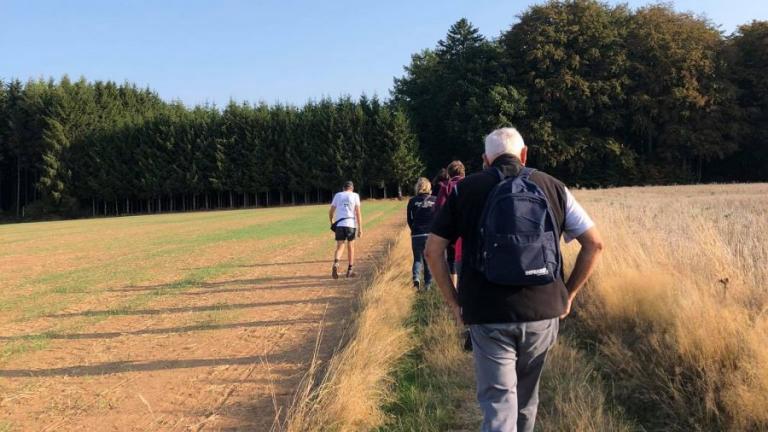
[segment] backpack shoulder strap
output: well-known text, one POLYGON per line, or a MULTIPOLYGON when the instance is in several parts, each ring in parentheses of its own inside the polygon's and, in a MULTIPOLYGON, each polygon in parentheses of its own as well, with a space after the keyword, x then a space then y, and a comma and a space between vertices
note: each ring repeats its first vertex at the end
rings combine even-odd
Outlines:
POLYGON ((506 178, 504 174, 499 168, 495 167, 492 168, 494 168, 494 172, 496 173, 498 177, 500 182, 505 180, 505 178, 506 178))
POLYGON ((529 180, 530 176, 536 171, 536 169, 527 167, 523 167, 519 174, 517 175, 523 180, 529 180))

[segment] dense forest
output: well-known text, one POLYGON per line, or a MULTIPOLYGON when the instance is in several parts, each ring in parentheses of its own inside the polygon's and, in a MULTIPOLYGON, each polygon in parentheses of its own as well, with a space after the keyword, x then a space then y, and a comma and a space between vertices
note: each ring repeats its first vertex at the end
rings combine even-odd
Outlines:
POLYGON ((768 181, 768 22, 754 22, 741 26, 735 34, 724 36, 713 23, 688 13, 675 12, 669 5, 652 5, 635 10, 587 0, 549 2, 528 8, 509 29, 490 41, 466 20, 457 21, 436 47, 414 55, 403 77, 396 79, 392 99, 406 109, 417 134, 424 161, 431 172, 458 157, 474 168, 479 167, 483 136, 496 127, 511 124, 519 127, 530 149, 531 164, 555 174, 570 184, 593 187, 601 186, 728 181, 768 181))
POLYGON ((464 18, 455 23, 437 46, 414 55, 386 101, 370 98, 311 101, 302 106, 231 103, 225 107, 205 106, 188 107, 160 99, 155 92, 125 83, 62 79, 0 82, 0 213, 13 217, 108 215, 328 201, 344 179, 354 179, 364 196, 383 197, 396 192, 420 174, 430 175, 456 157, 473 169, 479 168, 483 136, 498 126, 516 125, 530 147, 531 163, 575 186, 601 187, 619 185, 768 180, 768 22, 751 22, 727 36, 705 18, 678 12, 666 5, 652 5, 634 10, 589 0, 552 1, 528 8, 505 32, 490 40, 464 18))
POLYGON ((329 202, 332 193, 339 190, 344 180, 353 179, 364 196, 384 197, 409 183, 423 170, 418 154, 416 141, 404 112, 375 98, 324 100, 308 103, 302 107, 256 105, 231 103, 222 110, 208 105, 189 109, 178 103, 164 103, 153 91, 107 82, 70 81, 66 76, 59 81, 10 82, 1 86, 0 100, 0 188, 0 208, 13 215, 36 217, 48 215, 107 215, 320 202, 329 202))

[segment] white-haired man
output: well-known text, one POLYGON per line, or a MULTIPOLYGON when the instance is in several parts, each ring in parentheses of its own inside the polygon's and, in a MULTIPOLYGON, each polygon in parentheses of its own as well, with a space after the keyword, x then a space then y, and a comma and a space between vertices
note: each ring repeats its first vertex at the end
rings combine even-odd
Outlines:
MULTIPOLYGON (((457 187, 433 222, 425 253, 429 266, 445 300, 450 306, 458 322, 469 325, 472 343, 477 384, 477 398, 484 416, 482 431, 533 431, 538 402, 538 383, 548 350, 556 340, 560 320, 569 314, 574 299, 596 265, 603 246, 600 235, 593 222, 562 182, 542 172, 526 168, 527 148, 517 129, 503 128, 492 132, 485 138, 484 171, 466 177, 457 187), (544 246, 533 248, 524 240, 531 232, 512 233, 501 238, 521 243, 514 246, 528 252, 515 254, 513 247, 500 254, 500 249, 488 250, 507 240, 487 243, 488 217, 487 200, 505 199, 514 200, 513 194, 490 194, 514 181, 524 192, 544 197, 539 213, 551 228, 548 237, 550 248, 544 266, 522 268, 517 275, 507 276, 520 260, 530 260, 529 252, 540 253, 544 246), (463 238, 463 263, 458 292, 451 280, 443 252, 448 244, 457 237, 463 238), (559 242, 561 234, 568 242, 575 238, 581 246, 575 265, 566 283, 563 279, 559 242), (505 279, 523 282, 499 282, 505 279)), ((513 203, 502 208, 512 213, 532 204, 528 201, 513 203)), ((504 224, 517 213, 496 218, 504 224)), ((530 222, 523 216, 521 224, 530 222)))

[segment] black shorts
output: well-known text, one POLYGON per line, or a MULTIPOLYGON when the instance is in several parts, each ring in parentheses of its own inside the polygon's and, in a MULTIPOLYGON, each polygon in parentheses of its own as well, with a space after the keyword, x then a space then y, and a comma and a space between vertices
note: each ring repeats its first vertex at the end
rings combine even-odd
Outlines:
POLYGON ((335 241, 354 241, 356 237, 356 228, 348 227, 341 227, 337 226, 335 230, 335 241))

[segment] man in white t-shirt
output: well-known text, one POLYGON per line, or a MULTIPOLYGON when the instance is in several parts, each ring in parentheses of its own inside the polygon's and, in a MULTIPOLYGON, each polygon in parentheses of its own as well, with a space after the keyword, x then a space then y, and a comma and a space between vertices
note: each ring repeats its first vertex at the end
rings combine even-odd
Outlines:
POLYGON ((329 212, 329 218, 335 232, 336 246, 332 271, 332 277, 337 280, 339 276, 338 270, 339 262, 343 253, 345 243, 347 247, 349 265, 347 270, 346 277, 352 277, 356 275, 353 271, 354 259, 354 241, 356 237, 362 237, 362 221, 360 199, 359 195, 353 191, 354 187, 352 181, 347 181, 344 185, 344 191, 335 194, 329 212))

